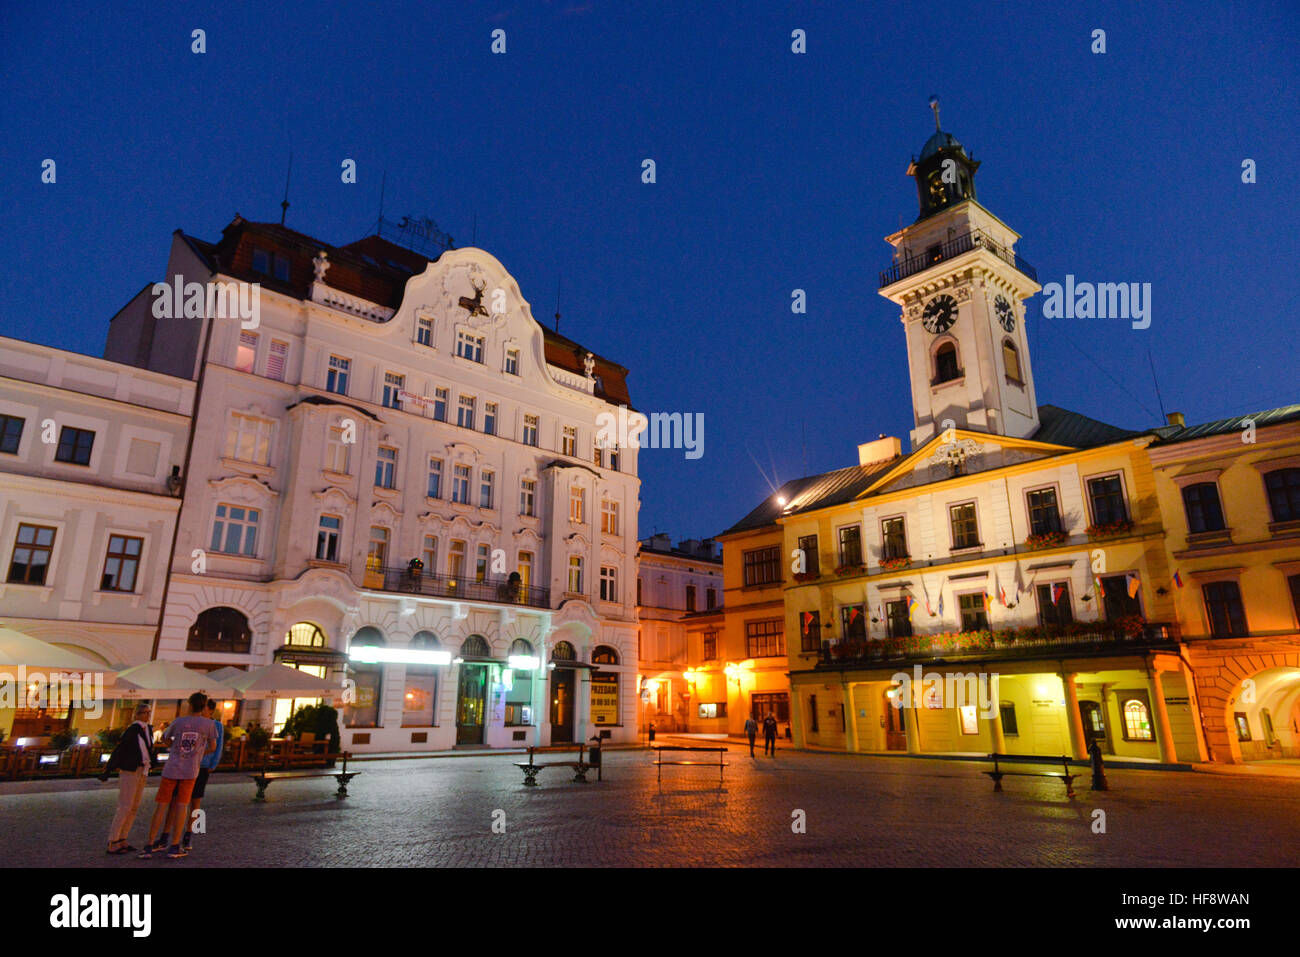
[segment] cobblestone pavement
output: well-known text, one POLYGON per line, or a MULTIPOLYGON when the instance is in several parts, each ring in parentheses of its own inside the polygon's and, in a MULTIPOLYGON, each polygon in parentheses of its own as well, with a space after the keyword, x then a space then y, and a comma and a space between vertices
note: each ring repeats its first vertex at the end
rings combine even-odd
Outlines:
MULTIPOLYGON (((253 802, 254 786, 244 775, 222 774, 210 781, 205 802, 208 833, 196 836, 196 850, 185 860, 110 858, 103 851, 116 800, 116 785, 87 781, 17 783, 0 786, 0 861, 9 866, 193 867, 198 866, 897 866, 1003 865, 1018 866, 1295 866, 1300 860, 1300 781, 1182 773, 1111 770, 1109 792, 1090 793, 1086 774, 1072 802, 1058 779, 1009 777, 995 794, 981 764, 792 752, 755 758, 732 746, 724 786, 718 790, 716 768, 665 767, 660 788, 647 751, 607 751, 604 782, 573 783, 567 768, 541 771, 539 788, 524 788, 514 755, 363 762, 347 799, 337 800, 331 778, 275 782, 264 805, 253 802), (1093 833, 1094 809, 1106 811, 1106 833, 1093 833), (806 813, 806 834, 791 830, 796 809, 806 813), (505 834, 492 833, 494 811, 504 812, 505 834)), ((157 779, 146 792, 131 839, 142 844, 157 779)))

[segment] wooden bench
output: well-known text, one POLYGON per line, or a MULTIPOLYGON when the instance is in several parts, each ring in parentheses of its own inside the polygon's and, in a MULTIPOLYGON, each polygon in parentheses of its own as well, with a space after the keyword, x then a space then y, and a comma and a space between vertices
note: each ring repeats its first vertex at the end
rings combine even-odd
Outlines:
POLYGON ((258 773, 248 775, 257 785, 256 801, 265 801, 265 792, 272 781, 285 779, 333 776, 338 782, 337 798, 347 797, 347 784, 361 772, 347 772, 347 764, 351 752, 342 752, 343 763, 340 772, 327 769, 276 771, 268 771, 265 767, 258 773))
POLYGON ((1004 771, 999 768, 999 759, 1008 756, 993 754, 989 756, 994 761, 994 770, 981 772, 993 778, 995 792, 1002 791, 1001 779, 1005 776, 1042 776, 1060 779, 1065 784, 1067 797, 1073 798, 1075 793, 1071 782, 1079 775, 1070 773, 1069 758, 1064 756, 1059 759, 1063 764, 1064 773, 1044 771, 1004 771))
POLYGON ((702 766, 719 768, 719 787, 723 782, 723 769, 727 766, 723 756, 729 749, 724 747, 664 746, 653 746, 652 750, 658 752, 654 763, 657 768, 658 782, 662 782, 662 767, 666 765, 675 766, 702 766), (663 752, 690 752, 716 754, 716 761, 691 759, 677 760, 669 760, 665 759, 663 752))
POLYGON ((575 769, 574 782, 587 783, 586 772, 595 765, 584 760, 586 744, 578 744, 576 748, 569 746, 549 747, 539 748, 534 746, 528 748, 528 762, 514 764, 523 771, 525 778, 524 785, 531 787, 539 786, 536 780, 538 773, 545 767, 570 767, 575 769), (572 753, 575 749, 578 754, 578 761, 550 761, 539 764, 535 762, 535 754, 539 751, 543 753, 572 753))

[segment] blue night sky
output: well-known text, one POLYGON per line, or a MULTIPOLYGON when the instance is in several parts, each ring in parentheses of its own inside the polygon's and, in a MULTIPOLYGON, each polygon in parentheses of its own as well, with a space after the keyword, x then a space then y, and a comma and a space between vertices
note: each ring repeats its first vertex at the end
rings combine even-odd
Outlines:
POLYGON ((549 322, 563 278, 562 332, 629 368, 632 400, 640 410, 705 413, 705 456, 688 462, 681 451, 643 451, 641 530, 694 538, 722 531, 770 492, 754 461, 782 481, 856 463, 856 444, 912 427, 903 334, 896 308, 875 292, 890 251, 882 238, 916 217, 916 192, 904 169, 934 128, 927 97, 940 96, 943 124, 980 160, 979 201, 1023 235, 1019 250, 1047 281, 1151 282, 1152 327, 1138 332, 1121 320, 1040 320, 1042 295, 1030 301, 1031 351, 1039 399, 1130 428, 1159 424, 1147 352, 1151 351, 1167 409, 1185 411, 1189 424, 1297 401, 1297 137, 1300 12, 1294 2, 1053 4, 1044 2, 812 4, 745 3, 743 14, 697 3, 500 0, 496 3, 25 4, 0 16, 5 95, 1 126, 0 334, 100 355, 111 315, 146 283, 161 279, 173 229, 215 240, 232 217, 277 221, 289 150, 295 157, 287 226, 341 245, 371 231, 386 170, 388 215, 431 216, 463 246, 474 237, 515 275, 537 318, 549 322), (507 30, 507 55, 490 54, 490 31, 507 30), (342 159, 358 161, 358 184, 340 183, 342 159), (791 314, 792 289, 807 290, 808 315, 791 314), (40 183, 41 161, 57 160, 57 185, 40 183), (207 30, 207 54, 190 53, 192 29, 207 30), (1241 183, 1242 159, 1257 161, 1258 183, 1241 183), (1094 28, 1107 31, 1107 53, 1089 52, 1094 28), (807 31, 807 54, 790 52, 793 29, 807 31), (658 183, 641 183, 641 161, 655 159, 658 183))

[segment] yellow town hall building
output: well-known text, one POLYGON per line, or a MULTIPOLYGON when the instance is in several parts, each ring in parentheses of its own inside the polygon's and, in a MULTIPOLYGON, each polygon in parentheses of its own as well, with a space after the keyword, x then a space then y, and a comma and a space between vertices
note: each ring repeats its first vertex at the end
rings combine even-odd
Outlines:
POLYGON ((906 338, 915 423, 908 455, 889 437, 862 445, 857 466, 789 482, 723 534, 725 610, 698 625, 701 639, 720 627, 730 659, 703 662, 701 688, 720 683, 739 718, 755 709, 745 695, 745 676, 762 676, 763 710, 784 695, 795 744, 863 752, 982 753, 1084 757, 1094 739, 1104 754, 1169 763, 1300 757, 1300 405, 1189 428, 1176 413, 1164 427, 1132 432, 1037 401, 1024 323, 1024 301, 1041 290, 1033 269, 1014 252, 1018 235, 975 200, 976 163, 951 135, 937 130, 908 170, 919 186, 918 221, 889 237, 896 257, 881 277, 881 294, 900 307, 906 338), (775 641, 759 641, 780 622, 788 687, 776 684, 775 641))

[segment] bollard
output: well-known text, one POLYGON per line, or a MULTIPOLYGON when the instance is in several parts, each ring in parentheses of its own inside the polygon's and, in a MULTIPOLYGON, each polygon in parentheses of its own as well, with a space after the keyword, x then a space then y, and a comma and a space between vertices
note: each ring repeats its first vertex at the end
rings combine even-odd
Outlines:
POLYGON ((1092 772, 1092 790, 1109 790, 1104 770, 1104 766, 1101 749, 1096 738, 1093 738, 1089 748, 1092 772))

